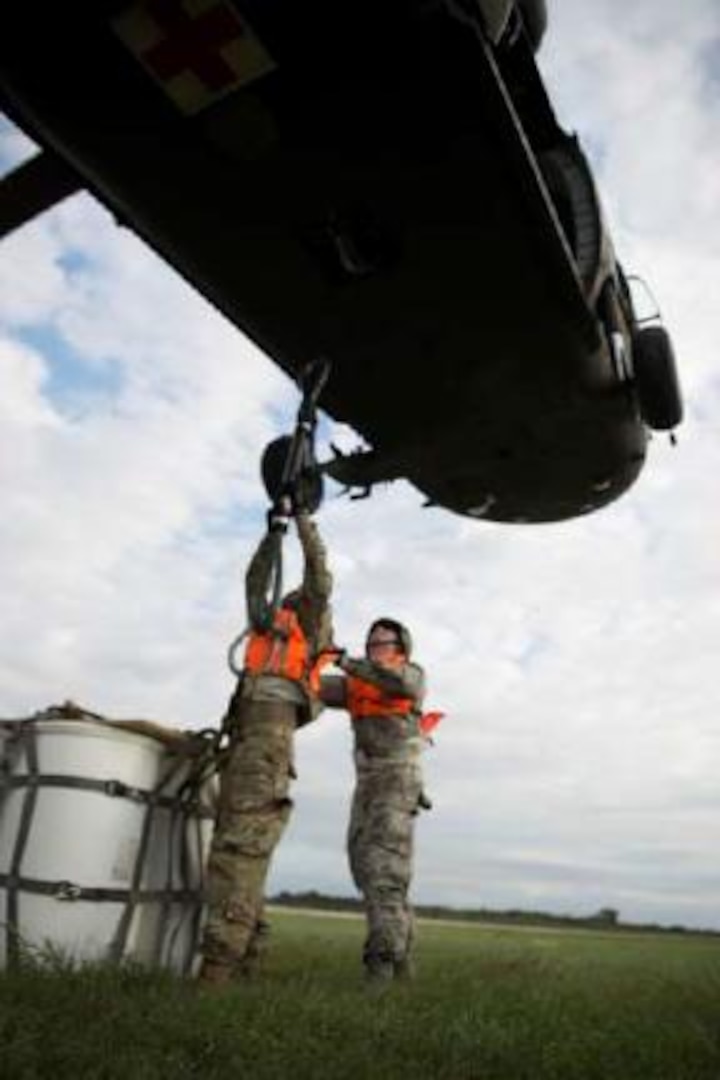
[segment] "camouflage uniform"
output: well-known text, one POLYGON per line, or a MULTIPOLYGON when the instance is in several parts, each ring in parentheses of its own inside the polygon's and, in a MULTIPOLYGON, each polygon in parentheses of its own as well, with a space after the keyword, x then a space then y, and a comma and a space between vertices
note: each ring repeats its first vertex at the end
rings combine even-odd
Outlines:
MULTIPOLYGON (((221 776, 218 812, 208 864, 208 911, 202 950, 205 960, 201 976, 222 978, 246 969, 259 952, 267 929, 262 917, 264 889, 272 854, 285 829, 293 806, 289 793, 290 780, 294 777, 293 746, 295 728, 313 718, 322 706, 309 700, 304 688, 295 681, 272 675, 254 676, 245 671, 239 682, 228 709, 230 744, 221 776)), ((297 617, 310 645, 311 655, 331 645, 332 635, 329 601, 332 584, 324 548, 314 523, 304 514, 298 514, 297 525, 305 561, 304 580, 297 594, 297 617)), ((270 533, 262 541, 248 569, 246 584, 248 611, 257 615, 264 605, 269 566, 275 545, 270 533)))
MULTIPOLYGON (((348 659, 340 663, 346 673, 377 685, 396 696, 414 698, 415 708, 409 716, 366 716, 353 723, 356 780, 347 839, 350 867, 354 882, 363 895, 368 928, 362 957, 369 973, 402 975, 408 970, 413 937, 413 915, 408 896, 412 873, 414 827, 422 794, 421 755, 425 742, 418 729, 419 709, 424 693, 424 672, 418 665, 406 661, 399 669, 390 670, 365 659, 348 659)), ((323 681, 322 696, 325 704, 337 707, 346 706, 344 679, 326 676, 323 681)))

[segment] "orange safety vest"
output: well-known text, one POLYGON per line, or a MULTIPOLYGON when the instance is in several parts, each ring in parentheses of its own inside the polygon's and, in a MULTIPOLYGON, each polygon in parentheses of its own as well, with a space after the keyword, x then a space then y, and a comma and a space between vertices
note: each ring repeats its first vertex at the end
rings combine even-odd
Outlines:
POLYGON ((309 650, 307 640, 294 611, 286 608, 279 608, 273 615, 273 627, 268 631, 251 630, 246 648, 244 662, 245 669, 252 675, 274 675, 301 682, 307 675, 309 650))
POLYGON ((372 683, 353 676, 347 676, 347 707, 353 720, 357 720, 369 716, 407 716, 412 710, 415 703, 412 698, 392 695, 378 686, 372 683))
MULTIPOLYGON (((357 720, 367 716, 408 716, 414 708, 414 699, 390 695, 374 684, 352 676, 347 677, 347 706, 353 720, 357 720)), ((430 734, 445 716, 444 712, 432 711, 421 715, 418 719, 418 732, 429 740, 430 734)))
POLYGON ((312 663, 308 642, 295 611, 285 608, 280 608, 274 613, 272 630, 264 632, 251 630, 246 648, 244 662, 245 670, 253 676, 270 675, 282 677, 301 683, 316 696, 320 690, 320 677, 322 669, 334 659, 335 652, 322 652, 312 663))

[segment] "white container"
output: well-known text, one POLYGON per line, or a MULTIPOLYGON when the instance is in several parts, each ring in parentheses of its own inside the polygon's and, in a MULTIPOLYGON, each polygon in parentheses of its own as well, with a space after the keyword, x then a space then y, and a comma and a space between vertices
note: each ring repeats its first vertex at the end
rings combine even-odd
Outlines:
POLYGON ((0 723, 0 968, 12 966, 22 951, 38 957, 56 956, 78 960, 129 960, 145 966, 185 973, 193 971, 201 925, 204 870, 212 832, 215 777, 203 779, 199 753, 177 752, 181 744, 155 736, 164 730, 150 724, 118 725, 77 711, 68 719, 61 710, 51 710, 30 720, 0 723))

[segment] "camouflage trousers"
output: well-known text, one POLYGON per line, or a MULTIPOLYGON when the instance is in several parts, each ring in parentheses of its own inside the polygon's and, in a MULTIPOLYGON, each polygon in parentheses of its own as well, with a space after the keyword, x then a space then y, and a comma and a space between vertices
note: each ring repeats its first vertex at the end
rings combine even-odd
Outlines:
POLYGON ((288 793, 292 773, 293 743, 298 706, 288 702, 242 699, 234 719, 228 757, 221 773, 218 812, 207 868, 207 914, 201 951, 205 960, 240 970, 257 955, 263 924, 263 905, 265 885, 272 855, 286 827, 293 805, 288 793))
POLYGON ((367 934, 363 954, 364 963, 371 968, 375 963, 400 965, 408 961, 413 939, 413 912, 407 897, 412 876, 414 828, 422 782, 420 766, 416 760, 393 762, 381 761, 376 764, 357 765, 357 782, 353 798, 348 835, 348 854, 354 882, 363 895, 367 924, 367 934))

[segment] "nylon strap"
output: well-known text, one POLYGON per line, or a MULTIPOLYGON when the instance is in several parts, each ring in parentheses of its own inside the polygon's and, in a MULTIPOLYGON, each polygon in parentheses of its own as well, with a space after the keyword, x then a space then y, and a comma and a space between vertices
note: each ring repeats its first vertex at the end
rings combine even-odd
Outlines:
POLYGON ((50 881, 7 874, 0 874, 0 887, 53 897, 59 901, 72 902, 79 900, 97 902, 125 902, 130 899, 134 902, 164 900, 168 897, 175 901, 197 900, 197 891, 185 889, 142 889, 84 886, 68 881, 50 881))
POLYGON ((266 576, 263 589, 258 591, 258 596, 247 596, 247 607, 248 621, 251 628, 266 632, 272 630, 274 614, 280 606, 283 588, 283 554, 282 550, 284 535, 280 530, 270 530, 268 543, 269 553, 266 576))
MULTIPOLYGON (((134 869, 131 888, 127 893, 126 906, 121 916, 109 949, 109 959, 118 963, 123 956, 133 915, 138 902, 141 881, 150 840, 153 821, 158 803, 148 803, 145 813, 142 832, 134 869)), ((156 793, 159 795, 168 782, 175 777, 179 767, 183 762, 170 762, 170 766, 156 788, 156 793)))
MULTIPOLYGON (((37 799, 37 785, 28 786, 23 803, 19 826, 10 867, 10 883, 8 887, 6 905, 6 951, 8 966, 11 970, 18 965, 20 948, 19 933, 19 899, 17 881, 29 835, 37 799)), ((24 742, 29 776, 36 777, 38 773, 38 764, 34 722, 30 721, 17 743, 24 742)))
POLYGON ((186 797, 160 795, 153 791, 130 786, 118 780, 96 780, 89 778, 76 776, 34 773, 30 774, 0 778, 0 789, 35 788, 65 788, 80 789, 100 792, 112 797, 121 797, 137 803, 146 803, 173 810, 179 807, 195 809, 197 816, 210 819, 214 817, 213 812, 198 805, 191 807, 186 797))

